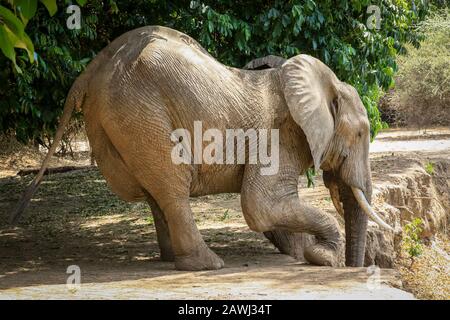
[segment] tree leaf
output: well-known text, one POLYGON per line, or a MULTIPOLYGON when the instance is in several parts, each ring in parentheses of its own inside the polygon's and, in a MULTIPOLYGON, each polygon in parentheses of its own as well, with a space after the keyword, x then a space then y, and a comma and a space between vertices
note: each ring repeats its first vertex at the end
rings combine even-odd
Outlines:
POLYGON ((49 12, 50 16, 52 16, 56 13, 58 9, 57 7, 56 0, 40 0, 45 6, 46 7, 48 12, 49 12))
POLYGON ((294 18, 298 16, 301 16, 302 15, 302 11, 300 6, 298 5, 293 5, 292 10, 292 15, 294 18))
POLYGON ((17 66, 16 61, 16 54, 14 49, 14 45, 12 44, 8 35, 7 27, 4 25, 0 25, 0 48, 3 53, 6 57, 12 61, 15 68, 18 73, 22 73, 21 69, 17 66))
POLYGON ((18 10, 20 14, 20 16, 25 26, 31 18, 35 15, 37 8, 37 0, 16 0, 15 3, 16 7, 18 10))
POLYGON ((83 7, 87 2, 87 0, 76 0, 79 5, 83 7))
POLYGON ((35 55, 34 46, 31 40, 27 34, 25 32, 23 37, 16 47, 18 47, 26 50, 30 61, 32 63, 36 62, 35 61, 35 55))
POLYGON ((282 18, 282 21, 283 27, 287 27, 289 24, 291 20, 290 19, 288 15, 284 14, 282 18))
POLYGON ((34 63, 34 46, 31 40, 27 34, 25 32, 22 37, 23 38, 19 38, 7 28, 5 28, 7 37, 8 37, 10 42, 13 46, 13 47, 20 48, 26 50, 29 57, 30 62, 34 63))
POLYGON ((22 22, 8 9, 2 6, 0 6, 0 16, 5 24, 17 37, 22 38, 24 31, 24 26, 22 22))
POLYGON ((112 0, 109 1, 111 9, 111 13, 116 14, 120 11, 119 10, 118 6, 116 2, 112 0))
POLYGON ((14 44, 12 43, 11 42, 9 37, 8 36, 7 31, 5 25, 0 25, 0 47, 4 55, 15 63, 15 57, 14 44))
POLYGON ((208 30, 211 34, 214 30, 214 25, 212 21, 208 21, 208 30))

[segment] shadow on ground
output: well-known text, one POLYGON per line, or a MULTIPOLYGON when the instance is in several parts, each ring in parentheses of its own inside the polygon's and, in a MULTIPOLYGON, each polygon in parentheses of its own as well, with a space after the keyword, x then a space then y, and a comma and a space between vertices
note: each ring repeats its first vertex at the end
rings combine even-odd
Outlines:
MULTIPOLYGON (((112 194, 103 178, 96 169, 91 169, 51 175, 44 180, 27 211, 26 215, 16 227, 8 224, 8 215, 32 177, 10 177, 0 179, 0 289, 37 285, 65 283, 67 277, 66 270, 69 265, 78 265, 82 269, 85 281, 117 281, 138 279, 144 275, 149 278, 175 271, 172 263, 160 262, 156 236, 150 210, 146 203, 125 203, 112 194)), ((272 245, 261 235, 250 231, 241 216, 239 206, 239 195, 227 195, 193 199, 192 203, 194 214, 206 243, 219 255, 234 265, 246 266, 255 265, 267 254, 277 254, 272 245)))

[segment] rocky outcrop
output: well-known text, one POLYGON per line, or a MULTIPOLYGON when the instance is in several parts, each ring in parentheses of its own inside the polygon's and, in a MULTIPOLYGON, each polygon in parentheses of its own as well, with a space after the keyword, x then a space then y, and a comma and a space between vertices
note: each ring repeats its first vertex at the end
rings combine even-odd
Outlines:
MULTIPOLYGON (((423 231, 421 235, 424 239, 430 238, 438 232, 446 232, 448 221, 450 216, 449 193, 450 180, 449 176, 450 160, 446 159, 441 159, 433 162, 433 172, 428 173, 425 169, 425 164, 417 160, 406 162, 407 167, 399 172, 394 171, 380 174, 374 180, 373 206, 389 224, 402 226, 416 218, 423 219, 423 231)), ((399 249, 400 239, 395 239, 392 233, 382 231, 373 223, 369 223, 366 250, 365 265, 375 264, 381 267, 392 267, 397 253, 399 249)))

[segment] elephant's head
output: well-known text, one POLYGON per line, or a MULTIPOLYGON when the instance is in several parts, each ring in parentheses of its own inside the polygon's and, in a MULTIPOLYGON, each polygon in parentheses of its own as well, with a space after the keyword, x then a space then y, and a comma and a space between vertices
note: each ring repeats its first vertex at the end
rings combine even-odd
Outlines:
POLYGON ((346 264, 350 266, 363 266, 365 246, 368 217, 370 217, 382 227, 392 230, 372 209, 370 205, 372 191, 369 158, 369 147, 370 137, 368 117, 364 107, 355 88, 339 80, 333 72, 323 63, 319 60, 307 55, 300 55, 287 60, 281 67, 281 79, 285 98, 291 115, 294 120, 302 129, 308 141, 315 169, 324 169, 324 178, 326 186, 330 189, 333 202, 340 213, 344 213, 346 228, 346 264))

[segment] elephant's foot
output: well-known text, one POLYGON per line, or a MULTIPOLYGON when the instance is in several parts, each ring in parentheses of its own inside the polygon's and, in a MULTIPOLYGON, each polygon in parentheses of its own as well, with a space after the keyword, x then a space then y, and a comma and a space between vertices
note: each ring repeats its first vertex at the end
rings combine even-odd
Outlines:
POLYGON ((315 243, 316 243, 315 236, 304 233, 296 233, 288 231, 282 230, 274 230, 272 231, 264 232, 264 234, 281 253, 289 255, 296 259, 296 260, 303 261, 305 260, 304 256, 304 252, 305 248, 315 243))
POLYGON ((193 271, 208 270, 213 270, 220 269, 225 265, 222 259, 218 257, 215 253, 205 246, 201 246, 201 247, 188 255, 180 256, 175 256, 175 266, 177 270, 193 271))
POLYGON ((330 266, 335 267, 339 266, 339 260, 337 256, 337 250, 326 244, 322 243, 317 244, 313 245, 306 248, 304 254, 306 260, 312 264, 323 266, 330 266))

